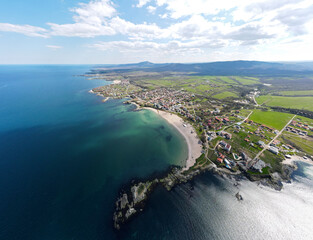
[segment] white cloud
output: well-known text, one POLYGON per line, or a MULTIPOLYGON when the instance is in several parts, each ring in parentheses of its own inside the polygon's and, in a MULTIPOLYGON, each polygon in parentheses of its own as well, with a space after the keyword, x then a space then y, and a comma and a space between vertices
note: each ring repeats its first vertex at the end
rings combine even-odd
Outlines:
POLYGON ((100 25, 104 22, 105 22, 107 18, 110 18, 116 14, 116 10, 113 5, 113 3, 109 0, 94 0, 87 3, 89 4, 83 3, 79 3, 80 8, 79 6, 70 10, 76 14, 73 18, 75 22, 80 22, 92 25, 100 25))
POLYGON ((104 36, 116 34, 116 31, 107 24, 108 20, 117 14, 116 10, 113 4, 110 0, 94 0, 87 3, 79 3, 79 7, 74 8, 70 9, 74 14, 73 19, 75 23, 66 24, 62 24, 48 23, 51 28, 51 35, 57 36, 80 37, 92 37, 104 35, 104 36))
POLYGON ((109 26, 97 25, 92 25, 84 23, 65 24, 61 24, 49 23, 48 24, 51 28, 51 35, 56 36, 78 37, 91 37, 100 36, 115 35, 116 31, 110 27, 109 26))
POLYGON ((48 37, 46 29, 29 25, 18 25, 6 23, 0 23, 0 31, 7 32, 13 32, 23 34, 27 36, 36 37, 41 37, 46 38, 48 37))
POLYGON ((310 29, 306 27, 306 24, 312 22, 313 18, 313 4, 310 6, 305 8, 287 9, 282 10, 278 12, 276 17, 274 19, 279 21, 286 26, 287 26, 289 31, 295 35, 301 35, 306 34, 308 30, 310 29))
POLYGON ((148 12, 154 14, 157 8, 153 6, 151 6, 151 5, 147 7, 148 12))
POLYGON ((130 52, 153 51, 159 51, 174 52, 172 53, 179 52, 190 51, 190 50, 199 52, 202 49, 210 49, 221 48, 225 46, 226 42, 221 41, 207 40, 198 40, 189 42, 174 41, 170 41, 166 43, 151 42, 143 41, 122 41, 100 42, 89 46, 90 47, 105 51, 119 50, 123 52, 127 52, 132 51, 130 52))
MULTIPOLYGON (((210 0, 136 0, 136 7, 143 9, 135 11, 146 11, 150 14, 158 13, 160 23, 146 23, 149 19, 141 19, 142 23, 135 23, 125 19, 131 19, 132 16, 119 14, 116 6, 111 0, 92 0, 87 3, 80 3, 69 11, 73 14, 72 21, 62 24, 53 22, 47 23, 47 29, 28 25, 17 25, 6 23, 0 23, 0 31, 15 32, 30 36, 42 37, 57 36, 90 38, 100 36, 112 36, 129 38, 125 41, 111 41, 98 43, 91 46, 103 50, 114 50, 122 52, 136 51, 147 52, 156 55, 172 53, 173 55, 191 53, 200 55, 206 51, 214 51, 211 49, 220 49, 220 52, 226 51, 235 52, 231 47, 236 49, 236 54, 242 49, 249 49, 253 52, 262 47, 278 46, 281 42, 287 42, 304 46, 309 45, 313 35, 313 7, 312 0, 282 0, 278 1, 268 0, 222 0, 216 1, 210 0)), ((148 16, 144 14, 140 17, 148 16)))
POLYGON ((46 47, 52 49, 53 50, 57 50, 63 48, 62 46, 54 45, 46 45, 46 47))
POLYGON ((203 14, 207 15, 211 14, 217 14, 221 11, 225 10, 229 10, 243 4, 250 2, 249 0, 236 0, 238 1, 230 0, 220 0, 216 1, 202 0, 155 0, 158 7, 159 6, 165 6, 167 10, 172 18, 177 19, 182 17, 203 14))
POLYGON ((188 40, 186 39, 200 38, 202 37, 214 39, 219 38, 223 35, 231 31, 231 25, 228 23, 219 22, 215 21, 209 21, 200 15, 194 15, 187 20, 171 25, 168 29, 168 34, 173 38, 179 39, 183 39, 188 40))
POLYGON ((133 23, 120 18, 121 17, 114 17, 109 23, 110 27, 120 34, 129 36, 132 38, 139 39, 146 38, 150 39, 151 38, 156 38, 156 37, 161 35, 163 31, 163 30, 159 28, 156 24, 135 24, 133 23))
POLYGON ((136 7, 140 8, 144 6, 152 0, 138 0, 138 5, 137 3, 136 7))

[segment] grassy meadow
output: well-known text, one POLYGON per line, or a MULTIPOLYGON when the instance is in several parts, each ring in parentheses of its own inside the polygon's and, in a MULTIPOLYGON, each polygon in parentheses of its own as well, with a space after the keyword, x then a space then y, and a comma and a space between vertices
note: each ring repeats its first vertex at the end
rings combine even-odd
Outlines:
POLYGON ((266 125, 266 126, 274 128, 278 130, 281 130, 290 120, 293 116, 292 114, 278 112, 272 111, 264 111, 257 109, 256 108, 250 116, 249 119, 255 122, 266 125))
POLYGON ((301 109, 313 111, 313 97, 289 97, 279 96, 265 95, 261 95, 263 96, 259 96, 256 100, 260 105, 272 106, 276 106, 280 107, 297 109, 301 109))

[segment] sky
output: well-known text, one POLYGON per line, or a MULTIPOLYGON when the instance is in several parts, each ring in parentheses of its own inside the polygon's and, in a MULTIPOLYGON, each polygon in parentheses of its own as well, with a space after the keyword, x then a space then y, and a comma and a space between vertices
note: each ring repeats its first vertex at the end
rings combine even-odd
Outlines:
POLYGON ((0 4, 0 64, 100 64, 129 63, 147 61, 158 63, 173 62, 203 62, 241 60, 279 61, 313 61, 313 0, 110 0, 12 0, 8 1, 2 0, 0 4))

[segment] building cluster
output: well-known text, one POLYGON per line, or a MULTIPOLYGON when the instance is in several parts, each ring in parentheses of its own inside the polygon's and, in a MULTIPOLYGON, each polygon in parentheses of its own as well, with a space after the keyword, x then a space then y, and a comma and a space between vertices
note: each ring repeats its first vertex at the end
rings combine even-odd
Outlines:
POLYGON ((230 120, 226 117, 225 117, 216 116, 209 119, 203 123, 205 129, 209 129, 218 130, 222 129, 223 126, 226 126, 230 124, 230 120))
POLYGON ((248 157, 246 153, 242 152, 241 151, 240 156, 238 159, 239 160, 237 163, 240 168, 244 171, 248 171, 249 170, 254 172, 258 172, 262 173, 263 168, 264 168, 267 166, 271 167, 270 164, 266 164, 265 162, 260 159, 252 159, 248 157))
MULTIPOLYGON (((263 125, 256 123, 251 120, 246 120, 245 123, 253 126, 257 126, 257 128, 254 132, 250 131, 247 132, 251 135, 254 135, 261 138, 262 139, 267 139, 266 133, 272 133, 276 134, 280 133, 276 130, 272 128, 265 125, 263 125)), ((245 140, 246 142, 250 142, 250 137, 249 134, 245 140)), ((261 145, 258 141, 257 145, 261 146, 259 147, 264 147, 262 143, 261 145)))
POLYGON ((124 80, 117 84, 112 84, 95 88, 92 91, 96 93, 102 95, 106 97, 118 98, 122 98, 129 97, 133 95, 137 92, 141 90, 140 88, 130 84, 128 80, 124 80))
MULTIPOLYGON (((217 156, 218 154, 217 161, 222 164, 225 164, 225 167, 229 169, 233 169, 233 167, 237 165, 239 166, 241 170, 246 171, 250 170, 250 171, 263 173, 262 172, 263 168, 267 167, 267 166, 271 167, 271 166, 260 159, 252 159, 244 152, 242 151, 238 156, 236 153, 232 153, 234 160, 230 160, 232 159, 226 157, 222 152, 219 152, 222 150, 229 154, 231 150, 231 145, 223 141, 221 141, 218 143, 220 151, 216 151, 217 156)), ((271 146, 272 149, 276 148, 271 146)))
POLYGON ((292 121, 288 127, 286 127, 286 131, 288 131, 297 134, 297 135, 304 136, 308 135, 308 131, 313 131, 313 127, 303 123, 302 122, 292 121))
POLYGON ((301 128, 308 131, 310 130, 313 131, 313 126, 308 126, 310 125, 301 122, 293 121, 289 124, 292 126, 299 128, 301 128))
POLYGON ((216 133, 217 135, 225 138, 226 139, 231 139, 232 138, 232 134, 229 133, 225 131, 220 131, 216 133))
POLYGON ((136 97, 144 102, 148 106, 153 106, 154 108, 177 113, 189 119, 194 122, 201 122, 202 120, 195 112, 195 106, 193 102, 195 95, 179 90, 174 90, 166 88, 159 88, 152 90, 148 91, 144 91, 136 93, 136 97))
POLYGON ((235 166, 236 166, 236 163, 232 160, 228 158, 220 152, 219 151, 217 161, 222 164, 223 163, 225 164, 226 168, 231 169, 235 166))

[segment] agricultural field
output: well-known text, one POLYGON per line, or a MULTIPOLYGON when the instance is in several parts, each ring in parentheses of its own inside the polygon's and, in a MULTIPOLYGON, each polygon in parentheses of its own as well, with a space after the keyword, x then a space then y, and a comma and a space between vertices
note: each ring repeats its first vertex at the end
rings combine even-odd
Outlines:
POLYGON ((232 77, 241 84, 246 85, 251 85, 260 84, 259 80, 257 78, 245 77, 232 77))
POLYGON ((284 113, 280 112, 268 111, 264 111, 257 109, 256 108, 250 116, 249 119, 255 122, 266 125, 266 126, 280 130, 288 123, 293 116, 292 114, 284 113))
POLYGON ((278 92, 279 95, 288 96, 313 96, 313 90, 308 90, 306 91, 284 91, 278 92))
POLYGON ((313 97, 291 97, 277 96, 267 95, 263 95, 256 98, 256 100, 260 105, 273 106, 296 109, 302 109, 306 110, 313 111, 313 97))
POLYGON ((224 91, 224 92, 213 95, 212 96, 213 98, 222 99, 232 97, 234 98, 238 98, 238 95, 232 92, 228 91, 224 91))

